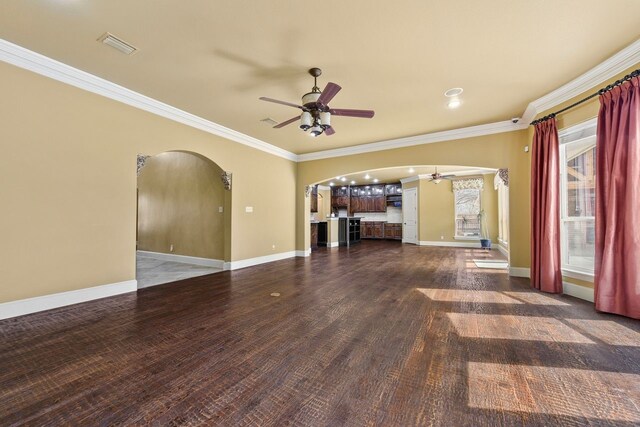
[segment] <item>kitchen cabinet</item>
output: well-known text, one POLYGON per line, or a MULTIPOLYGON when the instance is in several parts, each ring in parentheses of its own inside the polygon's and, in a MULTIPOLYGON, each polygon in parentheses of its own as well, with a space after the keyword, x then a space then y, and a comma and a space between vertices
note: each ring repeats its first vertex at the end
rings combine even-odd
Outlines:
POLYGON ((375 212, 386 212, 386 202, 384 194, 384 185, 368 185, 364 186, 351 186, 351 205, 350 212, 353 213, 360 212, 364 213, 375 212))
POLYGON ((360 242, 361 238, 361 223, 360 218, 339 218, 338 238, 340 246, 351 246, 352 244, 360 242))
POLYGON ((315 213, 319 212, 318 211, 318 187, 313 185, 312 190, 310 197, 310 212, 315 213))
POLYGON ((310 238, 311 242, 310 246, 312 250, 318 248, 318 223, 311 223, 310 238))
POLYGON ((345 208, 349 208, 350 204, 350 189, 346 185, 341 187, 333 187, 331 193, 331 203, 332 209, 345 208))
POLYGON ((384 229, 384 238, 387 239, 398 240, 402 240, 402 224, 398 223, 386 223, 384 229))
POLYGON ((378 221, 379 222, 369 221, 363 221, 360 228, 361 232, 361 239, 380 239, 384 238, 384 222, 378 221))

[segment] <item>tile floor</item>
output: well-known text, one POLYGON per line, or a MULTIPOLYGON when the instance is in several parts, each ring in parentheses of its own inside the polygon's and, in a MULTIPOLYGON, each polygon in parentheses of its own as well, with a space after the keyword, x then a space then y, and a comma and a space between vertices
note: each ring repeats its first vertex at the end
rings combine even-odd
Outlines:
POLYGON ((194 277, 216 273, 223 271, 222 269, 218 268, 161 260, 137 253, 136 276, 138 283, 138 288, 142 288, 194 277))

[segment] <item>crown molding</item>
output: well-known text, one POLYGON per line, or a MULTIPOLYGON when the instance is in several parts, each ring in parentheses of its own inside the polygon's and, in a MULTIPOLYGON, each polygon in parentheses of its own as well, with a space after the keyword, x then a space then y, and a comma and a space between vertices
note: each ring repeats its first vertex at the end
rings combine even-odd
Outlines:
POLYGON ((510 120, 402 138, 387 140, 341 148, 308 153, 298 155, 268 143, 184 111, 101 78, 62 63, 4 40, 0 38, 0 60, 88 91, 123 103, 206 132, 288 160, 300 162, 325 159, 447 141, 521 130, 525 129, 537 114, 554 107, 598 85, 640 62, 640 39, 636 41, 580 76, 557 89, 529 103, 519 122, 514 124, 510 120))
POLYGON ((298 155, 298 161, 300 162, 316 160, 353 155, 420 145, 468 138, 473 137, 520 130, 528 128, 528 124, 513 123, 509 120, 498 122, 462 128, 408 137, 382 141, 347 147, 302 154, 298 155))
POLYGON ((599 85, 640 62, 640 39, 639 39, 575 79, 555 90, 529 103, 519 122, 514 125, 510 120, 482 125, 439 132, 348 147, 309 153, 298 155, 298 162, 324 159, 419 145, 480 136, 526 129, 537 114, 554 107, 599 85))
POLYGON ((13 65, 79 88, 111 99, 194 128, 250 147, 288 160, 297 161, 297 155, 288 151, 200 117, 141 94, 104 79, 65 64, 2 39, 0 39, 0 60, 13 65))
POLYGON ((577 96, 612 78, 627 69, 632 67, 640 62, 640 38, 628 46, 573 80, 544 96, 533 101, 529 104, 522 117, 522 121, 529 123, 535 118, 537 114, 552 108, 577 96))

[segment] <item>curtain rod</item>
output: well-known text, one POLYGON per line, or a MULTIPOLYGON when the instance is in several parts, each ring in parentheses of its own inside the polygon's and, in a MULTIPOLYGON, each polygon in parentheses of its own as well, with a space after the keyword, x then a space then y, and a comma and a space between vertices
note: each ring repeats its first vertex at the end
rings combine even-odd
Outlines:
POLYGON ((627 81, 631 80, 632 78, 640 76, 640 69, 638 69, 611 84, 584 98, 560 110, 533 121, 529 125, 535 125, 542 122, 555 117, 555 116, 575 107, 595 97, 603 94, 611 90, 627 81))

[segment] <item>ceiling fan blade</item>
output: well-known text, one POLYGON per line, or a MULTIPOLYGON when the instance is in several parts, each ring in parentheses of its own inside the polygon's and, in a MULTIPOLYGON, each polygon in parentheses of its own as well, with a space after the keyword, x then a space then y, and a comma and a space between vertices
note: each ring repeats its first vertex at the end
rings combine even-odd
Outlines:
POLYGON ((328 127, 324 132, 327 136, 331 136, 331 135, 335 134, 335 129, 334 131, 333 127, 328 127))
POLYGON ((317 103, 321 104, 326 106, 335 96, 341 89, 341 86, 331 82, 329 82, 321 94, 317 101, 317 103))
POLYGON ((261 97, 258 99, 265 101, 284 105, 289 106, 296 108, 303 109, 301 110, 308 111, 305 107, 295 104, 284 101, 282 101, 266 97, 261 97))
POLYGON ((375 112, 372 110, 368 110, 346 109, 331 109, 330 112, 333 115, 338 116, 342 116, 362 118, 370 118, 374 117, 375 112))
POLYGON ((441 178, 449 179, 455 177, 456 177, 456 175, 450 174, 448 175, 441 175, 441 178))
POLYGON ((301 116, 297 116, 273 126, 273 128, 281 128, 299 120, 301 116))

